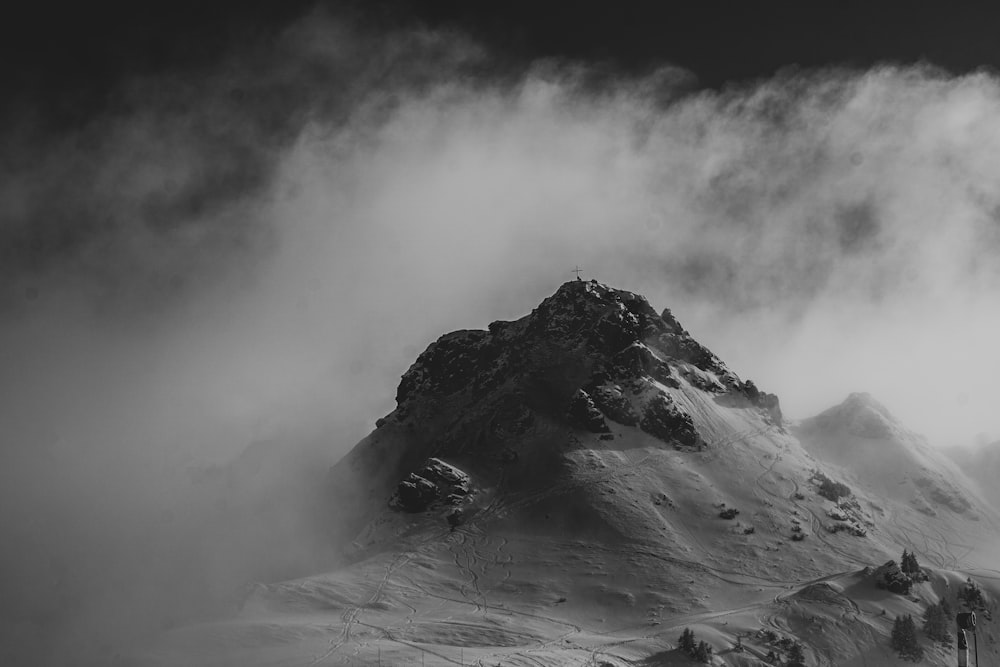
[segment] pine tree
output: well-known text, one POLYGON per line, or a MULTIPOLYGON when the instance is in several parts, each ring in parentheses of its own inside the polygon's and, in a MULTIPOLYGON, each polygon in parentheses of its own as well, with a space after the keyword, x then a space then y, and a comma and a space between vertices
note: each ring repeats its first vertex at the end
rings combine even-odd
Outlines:
MULTIPOLYGON (((941 602, 942 614, 945 619, 946 624, 946 628, 950 628, 954 622, 956 614, 946 598, 943 598, 941 602)), ((949 630, 947 633, 948 639, 948 643, 951 643, 952 635, 949 630)))
POLYGON ((792 645, 788 652, 788 662, 786 663, 787 667, 804 667, 805 663, 805 658, 803 649, 801 644, 796 641, 792 645))
POLYGON ((684 653, 690 656, 693 656, 696 648, 695 641, 695 637, 693 631, 689 628, 685 628, 678 641, 679 648, 684 653))
POLYGON ((954 640, 954 636, 951 630, 954 626, 954 620, 955 616, 946 600, 943 600, 941 604, 941 615, 943 622, 943 633, 939 640, 948 647, 952 646, 954 640))
POLYGON ((916 557, 915 553, 911 553, 904 549, 901 559, 900 568, 904 573, 914 575, 920 575, 922 571, 916 557))
POLYGON ((958 596, 965 606, 974 611, 984 610, 987 608, 986 601, 980 588, 971 578, 968 578, 966 583, 959 593, 958 596))
POLYGON ((904 615, 895 619, 891 637, 891 645, 893 649, 897 651, 902 658, 911 660, 917 662, 923 659, 923 651, 918 642, 915 623, 910 615, 904 615))
POLYGON ((933 640, 949 644, 951 643, 951 634, 949 631, 949 615, 945 615, 944 604, 933 604, 928 606, 925 611, 923 628, 926 635, 933 640))
POLYGON ((897 651, 901 651, 905 645, 905 617, 897 616, 894 621, 893 627, 891 633, 891 647, 897 651))
POLYGON ((700 641, 694 651, 693 657, 697 660, 704 663, 708 663, 711 659, 713 648, 704 641, 700 641))

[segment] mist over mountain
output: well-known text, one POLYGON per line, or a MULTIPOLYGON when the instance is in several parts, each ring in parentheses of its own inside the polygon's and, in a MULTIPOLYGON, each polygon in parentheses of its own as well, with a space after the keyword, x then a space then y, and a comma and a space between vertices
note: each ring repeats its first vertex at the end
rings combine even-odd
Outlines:
POLYGON ((984 496, 990 499, 994 503, 1000 502, 1000 488, 997 484, 997 474, 1000 470, 1000 441, 978 445, 952 448, 945 450, 946 454, 955 461, 962 470, 973 480, 978 484, 984 496))
MULTIPOLYGON (((326 480, 329 501, 339 510, 334 524, 344 543, 341 566, 310 577, 246 586, 231 618, 172 629, 150 648, 130 654, 128 664, 279 664, 330 660, 450 663, 457 661, 521 664, 687 664, 676 637, 691 627, 712 646, 715 664, 764 664, 769 653, 784 659, 797 641, 809 664, 897 663, 887 646, 893 618, 941 603, 960 608, 970 572, 994 596, 990 575, 1000 511, 980 498, 968 478, 867 394, 856 394, 812 419, 786 423, 777 398, 741 377, 691 336, 669 309, 658 313, 643 296, 592 281, 568 281, 523 318, 445 334, 427 347, 400 379, 394 409, 332 469, 326 480), (924 566, 908 575, 895 563, 905 549, 924 566)), ((980 634, 993 633, 992 597, 986 597, 980 634)), ((951 649, 931 643, 925 649, 934 659, 947 660, 951 649)))
MULTIPOLYGON (((512 61, 458 29, 371 22, 318 10, 251 38, 219 40, 209 55, 176 68, 133 66, 55 124, 36 111, 42 103, 16 94, 0 114, 0 355, 0 531, 8 548, 0 558, 4 650, 42 664, 109 660, 171 628, 223 614, 246 589, 338 568, 351 541, 390 554, 402 521, 388 501, 442 492, 464 431, 441 433, 422 397, 410 409, 428 418, 408 421, 393 400, 403 376, 413 396, 425 396, 436 365, 419 353, 448 330, 481 332, 449 337, 434 348, 446 352, 481 344, 492 355, 517 332, 488 324, 518 318, 548 297, 574 268, 670 307, 671 319, 642 309, 633 316, 677 339, 660 351, 637 329, 632 351, 606 348, 609 379, 594 378, 589 360, 533 370, 534 357, 504 360, 504 383, 529 379, 519 400, 544 416, 540 438, 604 418, 597 441, 543 460, 524 493, 541 486, 550 463, 576 495, 579 514, 545 511, 568 529, 597 522, 600 534, 640 534, 656 544, 674 534, 673 558, 707 562, 719 587, 730 572, 791 582, 874 563, 906 546, 938 568, 989 567, 990 550, 965 533, 992 522, 985 475, 977 492, 929 447, 1000 436, 995 397, 998 277, 998 79, 987 71, 955 74, 928 64, 794 68, 707 89, 690 72, 669 62, 623 70, 562 57, 512 61), (579 498, 590 449, 597 467, 650 470, 631 506, 579 498), (792 540, 792 516, 806 532, 844 524, 815 555, 777 566, 775 543, 753 543, 754 534, 792 540), (798 507, 787 494, 823 485, 813 468, 855 492, 858 510, 798 507), (327 469, 344 459, 372 459, 361 495, 332 498, 327 469), (731 437, 764 428, 733 454, 744 468, 699 462, 688 476, 671 442, 723 457, 731 437), (720 528, 717 503, 758 508, 754 522, 720 528), (887 408, 860 402, 841 416, 821 412, 859 389, 873 393, 887 408), (418 431, 393 450, 351 449, 357 441, 388 443, 404 422, 418 431), (654 516, 676 494, 691 517, 674 524, 654 516), (639 374, 634 387, 610 381, 619 363, 639 374), (572 427, 557 404, 581 390, 572 427), (632 453, 604 451, 626 427, 632 453), (759 392, 757 386, 781 397, 780 416, 759 392), (730 533, 755 528, 733 552, 730 533)), ((546 552, 529 540, 516 557, 556 563, 573 551, 565 542, 546 552)), ((586 593, 602 600, 642 597, 633 583, 586 593)), ((352 570, 360 586, 387 564, 375 557, 352 570)), ((498 472, 458 469, 491 489, 498 472)), ((616 551, 601 567, 628 572, 628 556, 616 551)), ((600 303, 640 303, 602 286, 600 303)), ((467 393, 504 414, 508 399, 467 393)), ((540 355, 546 335, 519 343, 540 355)), ((491 431, 482 414, 461 427, 491 431)), ((447 530, 447 518, 429 515, 426 523, 447 530)), ((718 595, 696 586, 679 597, 718 595)), ((530 627, 522 637, 558 636, 530 627)))

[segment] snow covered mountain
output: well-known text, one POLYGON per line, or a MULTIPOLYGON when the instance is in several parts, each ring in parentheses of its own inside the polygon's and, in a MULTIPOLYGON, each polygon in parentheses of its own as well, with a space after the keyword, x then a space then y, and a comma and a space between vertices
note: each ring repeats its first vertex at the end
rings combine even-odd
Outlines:
MULTIPOLYGON (((329 472, 330 500, 339 510, 338 534, 350 536, 346 567, 303 579, 249 586, 235 617, 175 630, 133 660, 142 665, 412 664, 597 665, 692 664, 676 643, 684 627, 714 648, 714 664, 757 665, 771 654, 785 660, 794 641, 802 642, 807 664, 895 664, 888 640, 893 618, 947 597, 954 605, 969 568, 989 566, 1000 518, 958 468, 910 433, 869 396, 852 394, 842 405, 795 425, 784 421, 777 398, 742 379, 688 333, 667 309, 658 314, 643 297, 594 282, 571 281, 520 320, 492 323, 487 331, 458 331, 441 337, 421 354, 399 383, 396 409, 329 472), (905 597, 880 589, 871 568, 897 558, 905 547, 934 570, 905 597)), ((947 649, 927 645, 928 655, 945 663, 947 649)))
POLYGON ((874 515, 892 520, 878 522, 896 541, 924 554, 926 559, 938 566, 958 566, 975 548, 964 543, 963 534, 980 532, 970 522, 986 521, 991 532, 995 530, 995 512, 978 491, 977 487, 955 463, 939 450, 932 448, 923 437, 908 430, 893 417, 886 408, 868 394, 857 393, 851 395, 841 404, 796 425, 792 429, 805 448, 851 484, 856 496, 868 498, 874 515), (924 516, 914 516, 909 509, 915 509, 924 516))

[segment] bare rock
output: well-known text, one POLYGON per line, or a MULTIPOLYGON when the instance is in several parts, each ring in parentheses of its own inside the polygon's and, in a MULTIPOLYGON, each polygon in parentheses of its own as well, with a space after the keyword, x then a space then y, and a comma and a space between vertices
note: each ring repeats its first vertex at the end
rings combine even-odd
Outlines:
POLYGON ((415 473, 410 473, 397 487, 396 493, 391 504, 399 509, 409 512, 420 512, 425 510, 435 501, 439 498, 439 491, 437 485, 415 473))
POLYGON ((449 505, 461 504, 472 492, 471 481, 468 475, 456 467, 436 458, 430 458, 418 472, 410 473, 398 486, 389 503, 394 508, 408 512, 421 512, 431 508, 440 502, 449 505))
POLYGON ((572 397, 567 414, 571 422, 578 427, 583 428, 594 433, 609 433, 610 431, 603 415, 589 395, 583 389, 579 389, 572 397))
POLYGON ((640 419, 628 398, 624 394, 620 388, 614 385, 601 385, 592 388, 591 393, 592 399, 599 410, 611 420, 627 426, 634 426, 639 424, 640 419))
POLYGON ((678 448, 702 449, 703 445, 702 439, 695 428, 691 416, 684 411, 665 394, 656 394, 645 406, 639 425, 642 430, 678 448))

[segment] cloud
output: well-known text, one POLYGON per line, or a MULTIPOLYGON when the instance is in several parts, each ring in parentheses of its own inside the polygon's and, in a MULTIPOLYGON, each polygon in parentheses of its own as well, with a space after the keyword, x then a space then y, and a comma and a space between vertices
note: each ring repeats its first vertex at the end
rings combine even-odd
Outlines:
POLYGON ((983 74, 955 78, 926 67, 785 72, 771 80, 722 91, 663 98, 651 92, 650 78, 621 79, 595 91, 579 68, 544 65, 529 71, 515 84, 469 85, 448 80, 406 100, 374 125, 363 116, 335 129, 318 120, 282 162, 282 178, 297 185, 296 195, 276 203, 277 217, 310 229, 288 235, 305 241, 280 284, 302 283, 296 273, 312 266, 335 282, 357 286, 350 293, 324 292, 324 298, 350 304, 351 312, 372 312, 371 294, 398 316, 413 308, 404 333, 391 327, 361 334, 384 351, 422 344, 443 330, 519 315, 538 301, 578 262, 594 277, 642 291, 660 305, 669 305, 735 368, 781 394, 792 413, 803 416, 826 407, 854 388, 874 390, 910 424, 942 444, 965 440, 982 428, 998 429, 989 411, 989 350, 970 341, 989 339, 999 325, 988 306, 998 290, 995 153, 997 81, 983 74), (983 398, 960 407, 951 399, 958 389, 983 398), (361 149, 342 150, 358 134, 375 138, 361 149))
POLYGON ((22 646, 45 633, 117 647, 127 638, 112 629, 125 617, 154 631, 196 609, 214 608, 244 581, 301 572, 327 564, 335 544, 315 536, 325 517, 315 497, 323 476, 301 477, 335 461, 391 407, 397 379, 423 348, 441 333, 522 316, 582 265, 586 276, 646 294, 656 307, 670 307, 688 328, 743 376, 780 395, 791 416, 809 416, 856 390, 870 390, 906 423, 942 445, 1000 431, 995 415, 1000 245, 1000 86, 988 73, 954 77, 925 66, 783 72, 772 79, 712 91, 694 89, 691 75, 672 67, 630 77, 576 63, 538 62, 519 72, 495 70, 489 53, 458 34, 414 30, 381 35, 314 13, 291 28, 276 44, 252 46, 205 72, 123 82, 108 111, 77 130, 50 135, 21 124, 8 137, 0 207, 2 391, 4 530, 25 548, 5 566, 8 611, 22 646), (44 596, 11 582, 28 570, 50 586, 44 596), (166 613, 151 611, 167 586, 176 593, 166 613), (136 593, 96 598, 109 582, 136 593), (178 556, 152 559, 167 543, 178 556))

